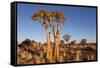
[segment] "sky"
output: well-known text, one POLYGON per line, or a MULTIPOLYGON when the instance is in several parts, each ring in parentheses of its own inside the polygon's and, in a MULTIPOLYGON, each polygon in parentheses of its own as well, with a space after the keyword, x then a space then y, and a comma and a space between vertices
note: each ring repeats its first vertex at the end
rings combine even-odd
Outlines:
MULTIPOLYGON (((45 30, 44 29, 38 22, 34 22, 31 18, 32 14, 37 11, 37 10, 42 8, 45 9, 50 10, 48 11, 56 10, 63 11, 66 18, 67 18, 61 26, 61 34, 60 38, 63 39, 63 37, 66 33, 67 34, 71 35, 71 37, 70 41, 75 40, 78 42, 80 42, 80 40, 85 38, 86 40, 87 38, 87 42, 96 42, 96 8, 88 7, 83 7, 69 6, 65 6, 53 5, 55 6, 51 5, 44 5, 30 4, 18 3, 17 8, 17 38, 18 42, 21 42, 25 40, 25 39, 29 39, 37 41, 42 43, 46 42, 45 30)), ((51 34, 51 40, 53 43, 53 37, 51 34)))

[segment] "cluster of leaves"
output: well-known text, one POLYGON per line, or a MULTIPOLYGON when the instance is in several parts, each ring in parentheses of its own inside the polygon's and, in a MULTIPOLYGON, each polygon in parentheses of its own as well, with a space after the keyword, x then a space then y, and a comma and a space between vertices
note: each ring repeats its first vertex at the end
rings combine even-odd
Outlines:
POLYGON ((44 28, 48 28, 48 27, 53 25, 54 27, 54 22, 58 22, 63 23, 65 19, 64 14, 62 11, 55 10, 53 11, 48 11, 45 9, 40 9, 32 15, 32 19, 35 21, 36 21, 41 24, 44 28))

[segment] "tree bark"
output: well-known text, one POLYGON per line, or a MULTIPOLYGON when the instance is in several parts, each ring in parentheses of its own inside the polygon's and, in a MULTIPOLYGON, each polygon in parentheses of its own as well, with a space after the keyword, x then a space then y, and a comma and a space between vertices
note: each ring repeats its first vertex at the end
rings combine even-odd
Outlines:
POLYGON ((57 27, 57 32, 54 32, 54 42, 55 40, 54 49, 54 58, 56 62, 59 62, 59 55, 60 57, 59 52, 59 46, 60 34, 60 24, 58 24, 57 27))
POLYGON ((50 62, 52 61, 52 49, 50 41, 50 33, 46 28, 46 35, 47 47, 46 49, 47 51, 46 57, 49 63, 50 62))

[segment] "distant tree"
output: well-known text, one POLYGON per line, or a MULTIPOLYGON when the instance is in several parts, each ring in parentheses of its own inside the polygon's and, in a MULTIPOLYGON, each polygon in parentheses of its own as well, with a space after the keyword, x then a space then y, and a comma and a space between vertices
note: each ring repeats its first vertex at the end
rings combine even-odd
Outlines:
POLYGON ((74 40, 69 43, 72 45, 74 45, 76 42, 76 40, 74 40))
POLYGON ((82 39, 80 42, 81 45, 85 45, 87 43, 87 39, 82 39))
POLYGON ((31 44, 32 46, 32 41, 29 39, 24 40, 22 43, 21 43, 24 49, 30 53, 32 53, 31 44))
POLYGON ((32 40, 33 43, 37 41, 33 40, 32 40))
POLYGON ((39 43, 40 47, 42 45, 40 41, 39 43))
POLYGON ((27 46, 32 44, 32 41, 29 39, 27 39, 23 41, 22 44, 23 44, 27 46))
POLYGON ((60 40, 60 46, 64 46, 64 40, 60 40))
POLYGON ((67 45, 71 37, 69 34, 65 34, 63 37, 63 38, 66 42, 67 45))

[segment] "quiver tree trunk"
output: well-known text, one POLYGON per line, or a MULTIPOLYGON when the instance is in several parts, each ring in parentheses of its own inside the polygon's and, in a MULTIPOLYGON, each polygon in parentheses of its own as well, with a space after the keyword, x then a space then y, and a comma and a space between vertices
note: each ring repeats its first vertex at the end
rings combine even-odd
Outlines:
POLYGON ((60 25, 58 25, 57 28, 57 32, 54 32, 54 42, 55 40, 54 49, 54 60, 57 62, 59 62, 59 55, 60 57, 59 52, 59 46, 60 34, 60 25))
POLYGON ((55 40, 54 47, 54 59, 57 63, 59 60, 59 42, 58 35, 59 34, 55 33, 54 42, 55 40))
POLYGON ((46 31, 46 36, 47 46, 46 51, 47 49, 46 57, 49 63, 50 62, 52 61, 52 49, 50 41, 50 33, 47 29, 46 31))

